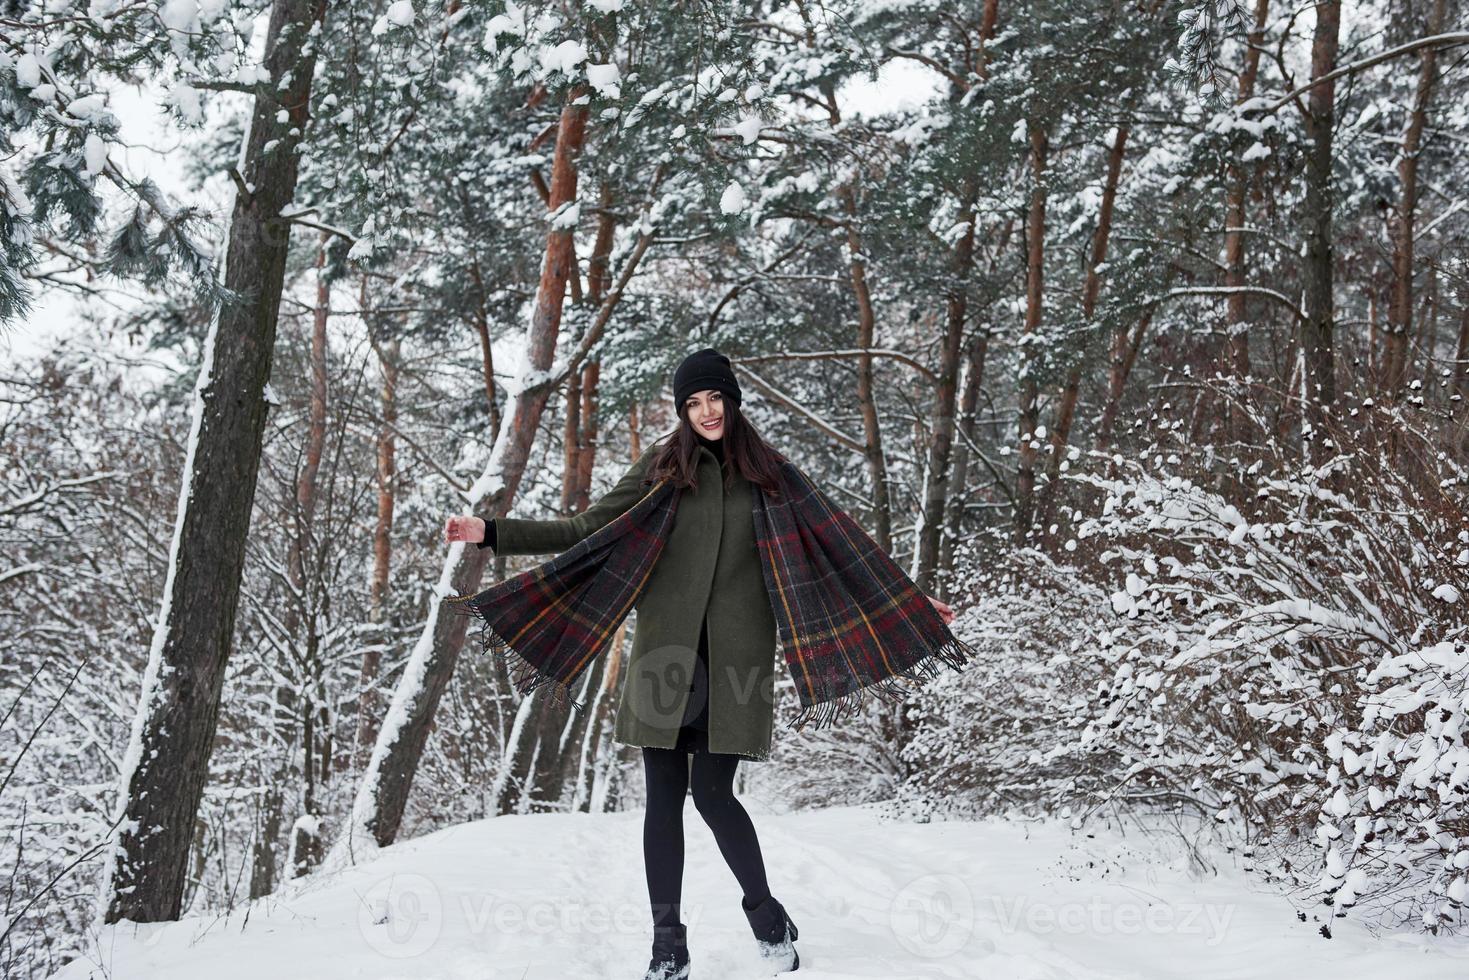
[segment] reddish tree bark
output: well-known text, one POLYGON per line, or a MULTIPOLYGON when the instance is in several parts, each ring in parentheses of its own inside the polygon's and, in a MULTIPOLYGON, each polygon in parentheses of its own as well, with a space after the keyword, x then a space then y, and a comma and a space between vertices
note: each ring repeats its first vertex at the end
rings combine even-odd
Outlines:
POLYGON ((1037 334, 1043 315, 1044 238, 1046 229, 1047 167, 1049 148, 1049 133, 1035 120, 1031 120, 1029 130, 1032 185, 1027 223, 1026 309, 1022 339, 1019 414, 1019 460, 1016 491, 1015 538, 1022 541, 1030 532, 1034 515, 1034 496, 1038 447, 1036 433, 1039 423, 1037 364, 1037 334))
POLYGON ((1098 422, 1095 446, 1098 451, 1105 451, 1110 448, 1121 403, 1128 379, 1134 366, 1154 310, 1149 307, 1132 330, 1122 329, 1114 332, 1109 353, 1109 368, 1107 396, 1098 422))
MULTIPOLYGON (((375 346, 383 375, 383 382, 380 397, 383 422, 377 435, 377 517, 373 534, 373 569, 370 582, 370 622, 380 626, 385 620, 384 606, 391 568, 392 538, 396 498, 396 453, 397 389, 401 341, 395 337, 375 346)), ((359 686, 362 692, 358 702, 357 767, 364 767, 378 733, 378 717, 382 709, 380 689, 375 686, 381 663, 380 639, 376 639, 364 653, 359 675, 359 686)))
MULTIPOLYGON (((892 519, 884 452, 875 395, 875 378, 872 355, 865 354, 858 358, 857 375, 857 399, 863 425, 863 455, 873 493, 873 504, 871 518, 875 541, 886 551, 892 551, 891 527, 892 519)), ((849 276, 858 316, 857 346, 862 350, 870 349, 874 341, 876 316, 866 273, 866 259, 861 234, 858 228, 858 208, 855 190, 848 184, 841 187, 840 196, 847 214, 846 226, 849 255, 849 276)))
MULTIPOLYGON (((1244 170, 1237 159, 1232 159, 1228 167, 1225 230, 1225 284, 1231 290, 1226 299, 1226 344, 1230 368, 1236 380, 1243 382, 1251 373, 1246 294, 1243 289, 1246 278, 1245 251, 1247 181, 1244 170)), ((1254 25, 1247 37, 1243 64, 1239 79, 1237 104, 1242 104, 1254 96, 1261 49, 1270 0, 1256 0, 1254 25)), ((1237 404, 1231 402, 1229 420, 1231 435, 1237 440, 1243 438, 1246 416, 1237 404)))
MULTIPOLYGON (((403 724, 392 733, 385 732, 375 754, 381 756, 376 768, 369 767, 354 808, 354 825, 359 820, 381 847, 395 840, 435 711, 450 680, 467 632, 467 617, 439 613, 432 618, 432 650, 420 681, 406 695, 403 724)), ((565 296, 574 261, 573 229, 552 226, 547 234, 547 246, 528 336, 527 357, 533 370, 548 371, 553 363, 565 296)), ((550 391, 546 381, 528 386, 515 397, 509 440, 503 459, 503 488, 492 505, 502 516, 520 482, 550 391)), ((588 105, 575 103, 582 92, 573 89, 561 112, 551 173, 551 212, 576 199, 578 170, 575 162, 582 148, 588 116, 588 105)), ((452 574, 452 587, 457 595, 472 592, 479 583, 491 549, 465 548, 452 574)))
MULTIPOLYGON (((1437 46, 1429 46, 1420 52, 1420 72, 1400 151, 1398 170, 1400 189, 1391 234, 1393 246, 1392 269, 1392 291, 1388 311, 1388 327, 1383 357, 1381 389, 1390 399, 1399 396, 1405 380, 1407 336, 1413 323, 1413 296, 1415 219, 1418 200, 1418 159, 1430 101, 1437 73, 1437 46)), ((1435 0, 1429 18, 1428 35, 1436 35, 1443 30, 1446 6, 1445 0, 1435 0)))
MULTIPOLYGON (((858 357, 857 376, 857 401, 863 427, 862 451, 872 493, 872 505, 870 519, 874 540, 886 551, 892 550, 892 524, 891 503, 882 434, 876 402, 874 360, 870 353, 858 357)), ((867 260, 860 225, 860 209, 856 185, 862 171, 856 167, 851 179, 843 183, 836 192, 844 211, 843 225, 848 249, 848 276, 857 310, 858 327, 857 344, 859 351, 870 349, 875 335, 876 314, 867 275, 867 260)), ((834 131, 842 124, 842 116, 834 84, 824 78, 818 85, 825 103, 830 125, 834 131)), ((815 48, 817 41, 806 4, 800 4, 807 46, 815 48)))
POLYGON ((487 401, 487 431, 494 433, 499 431, 501 423, 499 406, 494 385, 494 368, 492 344, 489 332, 489 320, 486 306, 488 298, 479 262, 476 258, 469 264, 469 272, 476 291, 475 295, 474 324, 481 351, 483 379, 487 401))
MULTIPOLYGON (((1126 124, 1117 128, 1108 156, 1108 166, 1088 270, 1083 289, 1082 308, 1084 318, 1089 321, 1093 317, 1101 283, 1099 269, 1107 255, 1116 197, 1129 129, 1126 124)), ((1047 481, 1044 491, 1041 522, 1043 533, 1047 533, 1053 517, 1058 493, 1060 467, 1068 442, 1077 404, 1082 373, 1082 365, 1080 361, 1070 369, 1060 396, 1056 416, 1050 436, 1051 453, 1047 465, 1047 481)))

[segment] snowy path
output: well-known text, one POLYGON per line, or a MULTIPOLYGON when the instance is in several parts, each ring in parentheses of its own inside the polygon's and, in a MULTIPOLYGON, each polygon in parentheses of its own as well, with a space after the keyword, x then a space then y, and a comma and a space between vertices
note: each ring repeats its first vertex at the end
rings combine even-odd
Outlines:
MULTIPOLYGON (((1287 977, 1293 979, 1399 976, 1427 979, 1469 977, 1469 940, 1434 940, 1409 933, 1373 937, 1353 921, 1333 920, 1334 939, 1320 938, 1316 919, 1300 922, 1287 900, 1272 896, 1223 858, 1220 875, 1192 878, 1182 857, 1132 834, 1076 835, 1058 823, 890 823, 865 806, 777 815, 742 795, 757 824, 774 894, 787 905, 800 930, 801 976, 809 980, 993 978, 999 980, 1287 977)), ((375 861, 232 914, 104 933, 102 964, 77 960, 57 980, 281 980, 337 978, 447 980, 639 980, 651 940, 641 856, 641 811, 614 814, 513 816, 456 827, 392 847, 375 861)), ((762 976, 739 904, 740 890, 690 801, 685 810, 687 861, 683 899, 695 980, 750 980, 762 976)))

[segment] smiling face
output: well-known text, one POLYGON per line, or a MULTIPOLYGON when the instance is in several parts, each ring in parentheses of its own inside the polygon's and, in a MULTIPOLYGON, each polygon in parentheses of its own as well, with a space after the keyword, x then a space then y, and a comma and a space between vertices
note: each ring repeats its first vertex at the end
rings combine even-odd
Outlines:
POLYGON ((709 389, 691 394, 685 403, 689 420, 695 430, 704 438, 711 441, 720 439, 724 433, 724 397, 722 392, 714 389, 709 389))

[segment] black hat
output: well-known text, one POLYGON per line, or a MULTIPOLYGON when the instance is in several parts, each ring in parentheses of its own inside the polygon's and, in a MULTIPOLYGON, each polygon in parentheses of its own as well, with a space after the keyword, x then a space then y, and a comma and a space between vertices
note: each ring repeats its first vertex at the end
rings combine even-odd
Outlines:
POLYGON ((711 347, 705 348, 687 356, 676 369, 673 376, 673 383, 675 406, 681 406, 690 395, 701 390, 714 389, 733 399, 737 406, 741 401, 741 388, 732 370, 729 358, 711 347))

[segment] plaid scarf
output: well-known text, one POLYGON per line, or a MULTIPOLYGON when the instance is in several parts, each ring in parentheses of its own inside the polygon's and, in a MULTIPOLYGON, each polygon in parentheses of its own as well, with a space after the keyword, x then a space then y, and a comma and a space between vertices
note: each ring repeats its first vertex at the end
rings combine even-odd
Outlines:
MULTIPOLYGON (((926 595, 847 513, 841 510, 792 462, 783 458, 778 466, 779 494, 752 487, 754 530, 763 574, 787 665, 802 707, 786 727, 819 729, 862 707, 865 691, 893 703, 937 674, 941 665, 961 668, 978 654, 952 634, 926 595)), ((444 597, 454 610, 482 622, 480 638, 485 650, 507 658, 512 682, 522 694, 549 684, 552 700, 567 699, 577 711, 585 706, 570 698, 570 688, 589 663, 603 651, 641 593, 666 543, 682 491, 665 479, 654 485, 636 504, 555 558, 474 594, 444 597)))

